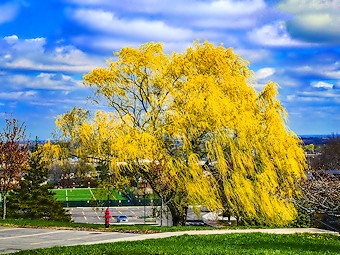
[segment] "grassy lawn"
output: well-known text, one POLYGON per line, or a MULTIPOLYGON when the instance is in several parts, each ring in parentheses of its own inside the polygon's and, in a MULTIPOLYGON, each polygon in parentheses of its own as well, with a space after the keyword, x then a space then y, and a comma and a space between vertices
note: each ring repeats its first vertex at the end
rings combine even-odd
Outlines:
POLYGON ((205 236, 201 235, 190 236, 188 235, 159 239, 128 242, 122 242, 107 244, 90 245, 86 246, 60 247, 27 251, 22 251, 14 254, 113 254, 208 254, 291 254, 302 254, 306 255, 319 254, 340 254, 340 236, 325 234, 290 234, 283 235, 259 233, 246 233, 238 234, 215 235, 209 235, 205 236))
POLYGON ((79 201, 100 200, 107 200, 108 198, 112 200, 125 200, 128 198, 123 197, 118 191, 114 190, 110 190, 110 192, 109 197, 106 190, 98 188, 97 189, 93 188, 78 188, 74 189, 53 189, 52 191, 56 193, 55 197, 56 197, 57 201, 79 201))

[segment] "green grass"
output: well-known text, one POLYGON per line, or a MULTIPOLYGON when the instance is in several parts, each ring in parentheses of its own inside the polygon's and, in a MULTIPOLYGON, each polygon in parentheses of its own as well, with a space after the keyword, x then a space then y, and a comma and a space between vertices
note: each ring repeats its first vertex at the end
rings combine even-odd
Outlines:
POLYGON ((118 191, 114 190, 110 190, 109 197, 107 190, 102 189, 98 188, 97 189, 93 188, 89 189, 90 188, 78 188, 74 189, 53 189, 52 191, 56 193, 55 197, 56 197, 57 201, 81 201, 102 200, 108 200, 108 198, 112 200, 125 200, 128 198, 123 197, 118 191))
POLYGON ((116 190, 114 189, 110 189, 108 195, 108 191, 106 189, 96 188, 98 189, 94 189, 93 193, 97 201, 98 200, 108 200, 108 198, 111 200, 126 200, 129 199, 125 197, 120 193, 116 190))
POLYGON ((287 254, 291 255, 296 254, 310 255, 317 254, 340 254, 340 236, 325 234, 288 234, 284 235, 260 233, 233 233, 235 234, 213 235, 206 235, 208 236, 198 235, 192 236, 186 235, 161 239, 148 240, 129 242, 122 242, 102 244, 95 245, 66 247, 58 247, 19 252, 14 254, 56 254, 60 255, 65 254, 136 254, 228 254, 287 254))

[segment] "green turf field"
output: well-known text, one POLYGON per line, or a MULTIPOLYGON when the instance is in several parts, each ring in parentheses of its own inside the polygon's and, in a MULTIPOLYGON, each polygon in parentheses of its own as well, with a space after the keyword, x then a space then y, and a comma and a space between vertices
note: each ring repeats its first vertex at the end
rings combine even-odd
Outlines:
POLYGON ((102 189, 98 188, 97 189, 93 188, 78 188, 74 189, 53 189, 52 191, 56 193, 55 197, 56 197, 57 201, 83 201, 104 200, 127 200, 127 198, 122 196, 118 191, 114 190, 110 190, 109 195, 107 191, 107 190, 102 189))

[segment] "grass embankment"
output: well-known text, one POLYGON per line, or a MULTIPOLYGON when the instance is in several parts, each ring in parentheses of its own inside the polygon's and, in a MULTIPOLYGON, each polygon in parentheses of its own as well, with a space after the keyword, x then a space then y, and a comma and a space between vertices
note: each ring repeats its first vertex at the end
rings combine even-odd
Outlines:
POLYGON ((299 254, 309 255, 316 254, 339 254, 340 248, 340 236, 325 234, 289 234, 281 235, 277 234, 255 233, 234 234, 216 235, 210 235, 206 236, 200 235, 191 236, 187 235, 160 239, 126 242, 81 246, 65 247, 58 247, 19 252, 14 254, 113 254, 202 254, 290 254, 288 255, 299 254))
POLYGON ((48 228, 65 229, 69 229, 99 231, 112 231, 123 232, 146 233, 171 232, 177 231, 194 230, 202 230, 225 229, 234 229, 265 228, 269 227, 255 226, 240 226, 218 227, 189 226, 165 226, 161 227, 153 225, 135 224, 137 225, 111 225, 110 228, 105 228, 104 224, 93 224, 81 223, 63 222, 55 221, 39 220, 17 219, 0 219, 0 226, 17 227, 48 228))

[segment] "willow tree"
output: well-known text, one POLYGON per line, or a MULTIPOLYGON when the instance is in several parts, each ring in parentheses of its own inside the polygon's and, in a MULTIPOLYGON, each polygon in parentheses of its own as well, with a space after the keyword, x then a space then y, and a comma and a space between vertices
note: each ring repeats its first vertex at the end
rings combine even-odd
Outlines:
POLYGON ((276 98, 276 84, 268 83, 260 94, 251 87, 252 73, 247 67, 247 63, 229 49, 220 46, 216 47, 208 42, 201 43, 197 42, 183 53, 164 54, 161 43, 147 43, 136 49, 127 47, 116 53, 116 59, 108 62, 108 67, 96 69, 84 76, 84 84, 94 89, 94 101, 102 107, 108 107, 108 111, 97 111, 91 119, 84 109, 76 108, 65 114, 58 117, 57 122, 65 137, 72 140, 78 156, 109 162, 110 169, 113 177, 118 179, 122 176, 140 177, 147 181, 170 209, 174 225, 184 224, 188 205, 202 204, 213 210, 222 209, 233 215, 268 223, 283 223, 295 217, 296 212, 293 205, 281 198, 294 196, 297 191, 294 185, 296 179, 303 178, 304 158, 302 149, 298 145, 299 139, 285 127, 285 112, 276 98))

